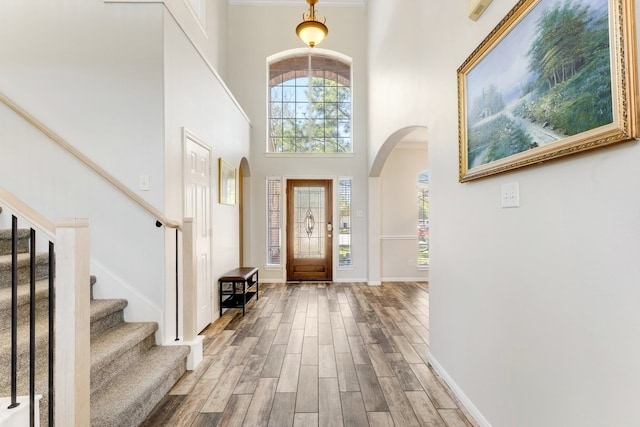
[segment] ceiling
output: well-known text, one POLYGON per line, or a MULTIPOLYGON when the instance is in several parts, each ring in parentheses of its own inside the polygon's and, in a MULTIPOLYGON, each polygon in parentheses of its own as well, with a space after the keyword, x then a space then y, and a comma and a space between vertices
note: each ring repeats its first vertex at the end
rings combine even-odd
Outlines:
MULTIPOLYGON (((232 6, 237 5, 268 6, 307 6, 306 0, 228 0, 228 4, 232 6)), ((366 6, 366 0, 318 0, 318 6, 347 6, 349 7, 366 6)))

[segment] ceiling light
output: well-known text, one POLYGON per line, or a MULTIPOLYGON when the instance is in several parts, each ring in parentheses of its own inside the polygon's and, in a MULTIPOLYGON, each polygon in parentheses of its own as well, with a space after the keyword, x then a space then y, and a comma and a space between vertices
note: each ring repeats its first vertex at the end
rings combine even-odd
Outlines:
POLYGON ((319 20, 315 12, 315 5, 318 0, 306 0, 310 7, 308 12, 303 15, 303 21, 296 27, 296 33, 301 40, 310 47, 313 47, 321 42, 325 38, 328 33, 328 29, 325 23, 325 18, 323 17, 319 20))

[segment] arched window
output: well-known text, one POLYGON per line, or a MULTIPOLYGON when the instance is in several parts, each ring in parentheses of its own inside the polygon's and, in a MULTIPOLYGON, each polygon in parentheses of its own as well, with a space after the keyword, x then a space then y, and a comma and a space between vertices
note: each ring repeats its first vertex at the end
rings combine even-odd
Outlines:
POLYGON ((267 152, 275 153, 349 153, 353 151, 351 135, 351 63, 327 55, 315 53, 305 54, 281 58, 269 63, 269 123, 267 152))

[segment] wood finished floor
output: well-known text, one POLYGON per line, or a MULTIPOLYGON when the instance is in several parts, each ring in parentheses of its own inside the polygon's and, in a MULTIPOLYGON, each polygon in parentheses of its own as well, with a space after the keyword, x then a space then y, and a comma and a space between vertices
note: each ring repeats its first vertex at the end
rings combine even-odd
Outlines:
POLYGON ((244 319, 240 309, 227 310, 217 321, 204 330, 204 360, 193 372, 187 372, 147 419, 142 426, 402 426, 443 426, 454 427, 477 426, 458 405, 452 394, 427 363, 429 326, 428 311, 428 287, 427 283, 385 283, 379 287, 370 287, 365 284, 343 283, 260 284, 260 300, 250 302, 244 319))

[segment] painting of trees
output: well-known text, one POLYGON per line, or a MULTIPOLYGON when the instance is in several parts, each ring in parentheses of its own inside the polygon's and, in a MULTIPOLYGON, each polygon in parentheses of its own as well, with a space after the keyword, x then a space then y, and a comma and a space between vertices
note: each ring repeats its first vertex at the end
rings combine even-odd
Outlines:
POLYGON ((475 87, 466 114, 467 134, 467 167, 472 168, 521 153, 597 127, 613 123, 613 102, 609 39, 608 0, 542 0, 522 21, 522 25, 506 35, 501 41, 468 75, 468 80, 475 87))

